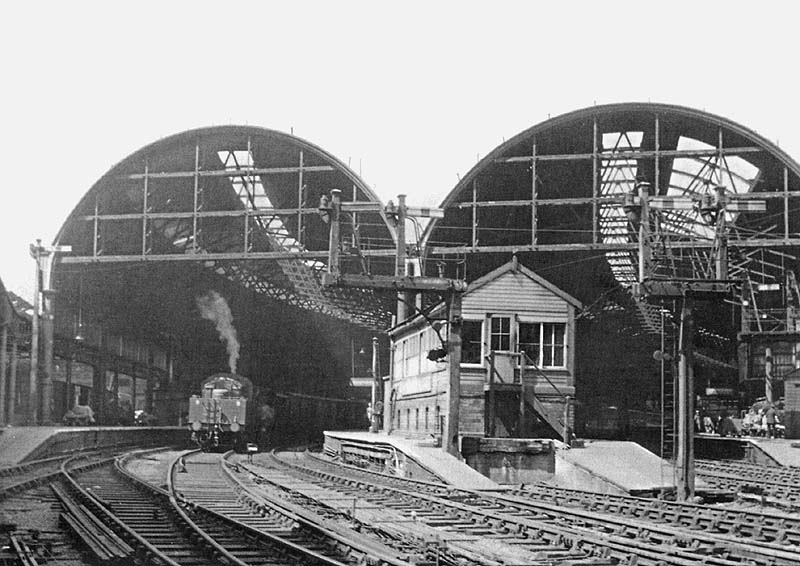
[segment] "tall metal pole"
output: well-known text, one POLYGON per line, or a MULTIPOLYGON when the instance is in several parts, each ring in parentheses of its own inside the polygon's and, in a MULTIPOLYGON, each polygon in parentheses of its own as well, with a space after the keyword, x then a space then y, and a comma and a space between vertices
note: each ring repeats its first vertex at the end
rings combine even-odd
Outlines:
POLYGON ((341 192, 339 189, 332 189, 331 194, 330 227, 329 238, 329 252, 328 273, 335 275, 339 275, 339 250, 340 228, 341 192))
POLYGON ((8 398, 8 403, 7 422, 13 425, 15 420, 16 400, 16 387, 17 375, 18 353, 18 344, 17 333, 14 332, 11 339, 11 363, 9 379, 8 398))
POLYGON ((638 193, 641 203, 641 214, 639 232, 639 282, 642 283, 651 275, 650 271, 651 257, 649 242, 649 225, 650 221, 649 214, 649 191, 650 187, 649 183, 643 182, 638 184, 638 193))
MULTIPOLYGON (((715 262, 715 275, 717 280, 728 280, 728 251, 727 240, 725 232, 726 226, 725 208, 720 208, 717 215, 716 222, 716 238, 718 246, 715 262)), ((725 190, 723 186, 717 186, 716 190, 718 202, 722 202, 725 195, 725 190)))
POLYGON ((373 376, 371 391, 371 406, 372 408, 370 432, 377 433, 379 427, 377 410, 375 410, 378 399, 378 386, 380 377, 378 371, 378 337, 372 337, 372 378, 373 376))
POLYGON ((693 343, 692 298, 685 295, 681 311, 680 328, 680 345, 678 375, 678 412, 677 459, 676 463, 677 471, 677 490, 676 497, 678 501, 689 501, 694 497, 695 485, 694 460, 694 432, 693 425, 694 403, 694 391, 692 359, 693 343))
POLYGON ((665 314, 663 308, 660 313, 660 365, 660 403, 661 415, 660 438, 660 454, 662 459, 667 458, 665 451, 665 387, 666 361, 665 318, 665 314))
POLYGON ((31 424, 39 423, 39 415, 43 424, 50 424, 52 409, 53 346, 54 336, 53 299, 55 291, 51 289, 51 261, 57 252, 71 252, 71 246, 54 246, 46 247, 41 245, 41 240, 37 239, 36 244, 30 246, 30 252, 36 263, 34 294, 34 311, 32 319, 32 333, 30 363, 30 402, 31 424), (42 327, 44 344, 43 354, 44 358, 44 366, 41 378, 42 407, 39 413, 37 389, 38 385, 39 365, 39 331, 40 302, 43 296, 44 303, 42 327))
MULTIPOLYGON (((406 238, 405 225, 407 209, 406 204, 406 195, 398 194, 397 219, 397 234, 395 276, 401 277, 406 275, 406 238)), ((407 318, 408 310, 408 294, 403 292, 398 293, 397 310, 397 323, 400 324, 407 318)))
POLYGON ((0 332, 0 427, 6 423, 6 395, 7 373, 8 358, 7 354, 8 336, 8 328, 12 322, 10 320, 8 323, 2 326, 2 330, 0 332))
MULTIPOLYGON (((53 395, 54 351, 54 290, 47 288, 42 291, 43 303, 42 315, 43 367, 41 385, 42 404, 41 409, 41 424, 52 425, 53 395)), ((49 272, 45 270, 45 286, 49 287, 49 272)))
POLYGON ((38 424, 38 407, 39 403, 38 394, 38 370, 39 362, 38 358, 39 342, 39 321, 40 299, 40 283, 41 273, 40 260, 42 252, 41 240, 37 239, 36 244, 30 246, 30 252, 35 261, 35 276, 33 302, 33 310, 31 328, 30 364, 29 377, 29 424, 33 425, 38 424))
POLYGON ((443 446, 445 451, 455 456, 459 456, 459 442, 460 382, 460 373, 462 342, 462 293, 454 291, 450 293, 449 302, 449 385, 448 390, 449 394, 447 423, 443 446))

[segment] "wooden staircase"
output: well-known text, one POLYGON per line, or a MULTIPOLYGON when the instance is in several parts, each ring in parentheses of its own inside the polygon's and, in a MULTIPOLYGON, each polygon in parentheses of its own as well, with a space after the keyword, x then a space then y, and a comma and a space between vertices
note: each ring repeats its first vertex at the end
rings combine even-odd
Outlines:
POLYGON ((569 441, 567 429, 568 423, 564 421, 565 410, 555 410, 547 405, 536 394, 533 388, 525 386, 526 376, 534 376, 547 382, 558 399, 557 404, 562 407, 570 405, 570 398, 561 392, 542 370, 523 352, 498 352, 492 351, 486 358, 489 365, 489 373, 485 388, 488 393, 486 416, 486 436, 493 437, 498 434, 498 427, 508 433, 509 430, 521 430, 521 426, 512 427, 501 419, 497 404, 497 394, 503 392, 511 392, 518 396, 519 402, 518 423, 524 422, 527 407, 532 409, 539 418, 550 427, 555 434, 565 442, 569 441))

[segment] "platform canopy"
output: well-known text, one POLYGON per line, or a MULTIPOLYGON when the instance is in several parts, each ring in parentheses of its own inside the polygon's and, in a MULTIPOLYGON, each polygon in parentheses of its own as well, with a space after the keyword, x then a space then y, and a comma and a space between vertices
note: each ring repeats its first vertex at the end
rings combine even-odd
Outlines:
POLYGON ((322 149, 293 135, 251 126, 223 126, 192 130, 157 141, 126 157, 94 184, 76 206, 57 236, 56 243, 72 246, 72 253, 59 258, 63 273, 72 265, 87 264, 96 271, 115 266, 193 263, 209 273, 219 275, 256 293, 370 328, 384 328, 389 324, 390 306, 382 304, 385 299, 365 290, 323 288, 320 281, 328 256, 328 226, 319 209, 321 198, 334 189, 341 189, 343 202, 352 204, 342 223, 343 260, 355 272, 392 273, 395 229, 386 220, 377 196, 350 168, 322 149))
POLYGON ((473 280, 516 254, 526 257, 529 267, 548 276, 585 302, 592 303, 592 294, 614 282, 627 288, 638 279, 639 218, 633 218, 624 205, 644 185, 652 214, 648 234, 655 277, 714 277, 714 259, 721 240, 728 248, 728 277, 753 284, 780 283, 796 267, 800 242, 800 165, 778 147, 752 130, 706 111, 649 102, 595 106, 555 117, 523 131, 495 148, 468 172, 442 202, 445 217, 431 221, 422 237, 428 263, 455 267, 451 271, 473 280))

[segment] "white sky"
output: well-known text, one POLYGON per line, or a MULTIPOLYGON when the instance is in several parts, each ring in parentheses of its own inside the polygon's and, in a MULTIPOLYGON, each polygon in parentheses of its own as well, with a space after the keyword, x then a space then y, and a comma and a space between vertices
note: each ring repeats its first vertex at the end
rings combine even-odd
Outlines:
POLYGON ((404 191, 412 204, 437 205, 476 161, 506 139, 548 118, 597 103, 647 101, 680 104, 721 115, 754 129, 800 160, 800 101, 797 76, 799 4, 794 2, 684 1, 644 2, 285 2, 80 2, 11 2, 4 6, 0 35, 0 155, 4 156, 0 208, 0 277, 9 289, 31 298, 34 267, 27 248, 37 237, 49 244, 74 206, 93 183, 117 162, 151 141, 192 128, 225 124, 249 124, 289 132, 315 143, 352 166, 385 201, 404 191))

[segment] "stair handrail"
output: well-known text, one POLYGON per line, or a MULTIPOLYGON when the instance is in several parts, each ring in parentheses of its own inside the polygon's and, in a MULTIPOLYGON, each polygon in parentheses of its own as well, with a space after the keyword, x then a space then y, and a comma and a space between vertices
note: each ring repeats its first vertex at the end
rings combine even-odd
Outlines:
POLYGON ((570 396, 565 394, 551 381, 547 375, 527 354, 524 350, 519 352, 526 363, 520 366, 520 372, 524 371, 524 368, 531 367, 536 370, 540 376, 544 378, 557 393, 561 397, 565 399, 570 396))
MULTIPOLYGON (((495 350, 491 350, 489 354, 484 356, 484 360, 489 364, 489 371, 487 377, 487 383, 491 384, 495 383, 494 377, 499 378, 497 382, 504 383, 508 383, 502 379, 502 375, 497 370, 494 362, 495 350)), ((510 352, 508 353, 515 357, 520 357, 520 352, 510 352)), ((517 382, 516 378, 512 374, 511 379, 513 384, 517 382)), ((520 375, 519 383, 522 383, 522 376, 520 375)))

